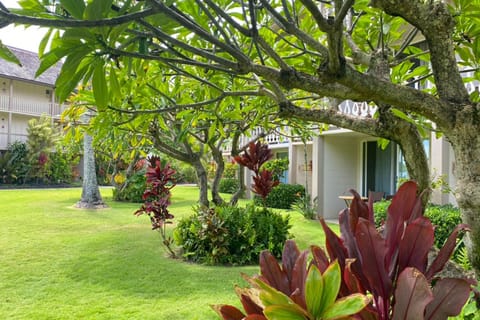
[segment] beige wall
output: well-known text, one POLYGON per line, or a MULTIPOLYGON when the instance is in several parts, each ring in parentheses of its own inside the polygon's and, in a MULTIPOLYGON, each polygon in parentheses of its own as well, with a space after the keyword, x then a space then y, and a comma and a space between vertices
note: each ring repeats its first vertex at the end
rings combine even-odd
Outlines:
POLYGON ((441 176, 446 183, 448 187, 452 189, 452 192, 447 193, 437 188, 432 191, 431 202, 437 204, 445 204, 450 203, 456 205, 456 201, 453 193, 456 182, 454 174, 454 159, 453 150, 444 137, 436 138, 435 134, 432 134, 431 138, 430 169, 433 180, 439 179, 441 176))
POLYGON ((312 192, 312 168, 311 164, 312 158, 312 144, 311 142, 306 145, 302 144, 292 144, 291 149, 292 152, 289 156, 290 161, 289 180, 289 184, 295 184, 308 185, 308 191, 310 195, 312 192), (307 163, 305 166, 305 150, 307 153, 307 163))

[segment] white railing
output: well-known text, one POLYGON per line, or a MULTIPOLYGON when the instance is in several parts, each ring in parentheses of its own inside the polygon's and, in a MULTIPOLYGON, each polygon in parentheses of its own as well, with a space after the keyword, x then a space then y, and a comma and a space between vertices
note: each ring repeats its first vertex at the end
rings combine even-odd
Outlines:
POLYGON ((10 104, 10 98, 7 96, 0 96, 0 111, 10 112, 20 114, 39 116, 43 114, 47 114, 54 118, 59 118, 62 112, 66 106, 62 104, 45 102, 39 102, 13 97, 10 104))
POLYGON ((373 117, 373 116, 377 109, 377 106, 374 106, 370 105, 366 102, 355 102, 351 100, 345 100, 339 105, 338 106, 338 110, 343 113, 346 114, 353 116, 360 117, 373 117))

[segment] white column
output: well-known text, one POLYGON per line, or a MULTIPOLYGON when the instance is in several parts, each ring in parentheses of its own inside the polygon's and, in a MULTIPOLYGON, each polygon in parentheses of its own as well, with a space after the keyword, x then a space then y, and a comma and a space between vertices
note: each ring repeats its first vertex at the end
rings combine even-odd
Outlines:
POLYGON ((311 193, 312 200, 317 198, 318 207, 317 208, 318 212, 316 213, 320 216, 323 216, 324 212, 324 192, 323 188, 324 184, 324 157, 323 159, 324 151, 324 136, 318 136, 313 138, 312 153, 312 195, 311 193))

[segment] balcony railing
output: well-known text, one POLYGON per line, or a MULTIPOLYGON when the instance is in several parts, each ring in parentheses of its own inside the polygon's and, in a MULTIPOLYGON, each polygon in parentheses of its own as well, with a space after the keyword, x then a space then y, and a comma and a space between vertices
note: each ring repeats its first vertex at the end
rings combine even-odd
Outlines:
POLYGON ((346 114, 353 116, 360 117, 373 117, 377 109, 377 106, 374 106, 370 105, 366 102, 355 102, 351 100, 345 100, 338 106, 338 110, 343 113, 346 114))
POLYGON ((9 96, 4 96, 0 95, 0 111, 9 112, 26 115, 39 116, 43 114, 46 114, 54 118, 58 119, 66 106, 62 104, 45 102, 39 102, 15 97, 11 99, 11 104, 9 96))

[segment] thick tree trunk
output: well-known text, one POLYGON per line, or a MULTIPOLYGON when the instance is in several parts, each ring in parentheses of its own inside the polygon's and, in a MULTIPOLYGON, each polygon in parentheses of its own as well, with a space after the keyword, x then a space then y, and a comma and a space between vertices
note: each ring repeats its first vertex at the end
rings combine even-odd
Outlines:
POLYGON ((81 200, 75 206, 79 208, 94 209, 104 208, 108 206, 106 206, 100 194, 96 173, 94 154, 92 142, 92 138, 89 134, 84 134, 84 175, 83 180, 81 200))
POLYGON ((477 117, 478 111, 473 106, 465 106, 463 111, 457 113, 456 123, 452 132, 446 133, 447 137, 451 143, 455 154, 455 160, 454 173, 457 180, 456 188, 455 192, 458 205, 462 213, 462 219, 464 223, 468 224, 471 230, 465 237, 465 243, 468 250, 471 263, 475 270, 477 276, 480 276, 480 137, 477 132, 480 132, 480 122, 477 117))
POLYGON ((199 188, 199 204, 202 206, 208 207, 209 205, 208 194, 208 179, 207 172, 205 168, 199 159, 191 163, 195 169, 197 175, 199 188))

